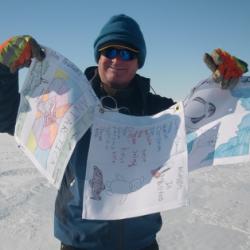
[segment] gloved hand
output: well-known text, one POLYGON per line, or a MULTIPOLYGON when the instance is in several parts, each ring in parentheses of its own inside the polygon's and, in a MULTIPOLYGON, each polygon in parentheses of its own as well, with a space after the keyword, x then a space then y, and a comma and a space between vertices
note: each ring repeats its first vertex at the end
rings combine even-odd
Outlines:
POLYGON ((28 35, 24 35, 22 36, 15 36, 11 38, 6 41, 1 45, 0 46, 0 63, 1 63, 9 68, 12 73, 16 72, 19 69, 23 67, 29 67, 31 62, 31 58, 35 58, 42 62, 43 58, 44 60, 45 54, 35 39, 28 35))
POLYGON ((213 73, 213 78, 216 82, 220 84, 221 88, 225 89, 229 88, 233 88, 237 83, 242 75, 248 71, 248 64, 245 62, 236 57, 230 55, 229 53, 218 48, 213 51, 210 55, 206 53, 204 55, 204 61, 209 68, 213 73))

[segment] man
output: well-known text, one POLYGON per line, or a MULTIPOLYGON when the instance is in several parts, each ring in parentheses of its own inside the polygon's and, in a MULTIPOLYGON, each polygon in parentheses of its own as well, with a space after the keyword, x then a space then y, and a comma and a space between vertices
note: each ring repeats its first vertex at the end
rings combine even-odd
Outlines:
MULTIPOLYGON (((91 133, 89 129, 77 144, 67 166, 56 200, 54 223, 55 237, 61 241, 61 249, 68 250, 117 250, 121 249, 128 250, 159 250, 156 240, 156 235, 162 224, 161 217, 159 213, 121 220, 107 221, 81 219, 84 181, 91 133)), ((143 66, 146 56, 146 47, 143 35, 138 24, 131 18, 125 15, 118 15, 113 17, 104 25, 94 43, 95 57, 98 67, 89 67, 84 71, 98 98, 109 96, 113 98, 105 98, 105 106, 111 107, 115 100, 119 111, 138 116, 152 115, 168 108, 174 104, 173 100, 150 93, 150 80, 136 74, 137 70, 143 66)), ((25 65, 29 65, 31 57, 35 57, 39 60, 44 59, 44 54, 39 46, 31 36, 19 36, 11 39, 4 43, 0 48, 0 132, 7 132, 13 135, 19 99, 17 70, 25 65)), ((218 71, 218 64, 223 64, 223 61, 217 61, 207 54, 206 61, 209 66, 216 74, 223 88, 230 86, 231 80, 239 76, 234 73, 229 75, 224 82, 222 71, 218 71)), ((236 67, 242 69, 238 71, 243 73, 242 67, 236 67)))

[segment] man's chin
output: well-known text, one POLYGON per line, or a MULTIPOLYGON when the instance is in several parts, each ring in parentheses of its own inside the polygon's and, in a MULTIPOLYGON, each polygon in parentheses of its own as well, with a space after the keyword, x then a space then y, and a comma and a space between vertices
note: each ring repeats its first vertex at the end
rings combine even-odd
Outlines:
POLYGON ((126 88, 129 84, 129 82, 123 82, 120 80, 121 81, 116 80, 118 81, 113 80, 111 81, 110 81, 108 85, 113 88, 116 89, 121 89, 126 88))

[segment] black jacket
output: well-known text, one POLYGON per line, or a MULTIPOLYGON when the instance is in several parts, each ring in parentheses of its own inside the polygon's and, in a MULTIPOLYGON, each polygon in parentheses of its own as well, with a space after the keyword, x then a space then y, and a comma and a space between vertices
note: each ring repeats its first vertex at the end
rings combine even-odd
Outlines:
POLYGON ((10 73, 9 69, 5 66, 1 64, 0 65, 0 133, 8 133, 13 135, 16 119, 18 109, 20 100, 20 95, 18 91, 18 73, 12 74, 10 73))

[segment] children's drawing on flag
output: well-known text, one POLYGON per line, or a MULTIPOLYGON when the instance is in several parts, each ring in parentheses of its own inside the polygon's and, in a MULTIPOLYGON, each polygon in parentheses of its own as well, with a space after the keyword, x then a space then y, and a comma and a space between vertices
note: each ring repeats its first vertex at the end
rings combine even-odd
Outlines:
POLYGON ((189 171, 205 166, 224 164, 231 164, 250 161, 250 77, 245 76, 240 78, 239 83, 233 89, 222 89, 210 78, 202 82, 195 87, 188 98, 184 102, 184 107, 187 135, 189 166, 189 171))
POLYGON ((18 143, 31 160, 35 163, 36 167, 57 187, 59 187, 66 166, 76 143, 91 125, 93 118, 94 109, 98 101, 89 83, 83 73, 72 63, 67 59, 58 53, 45 47, 46 58, 41 62, 35 60, 33 61, 21 91, 21 99, 15 133, 15 137, 18 143))
POLYGON ((239 83, 232 89, 222 89, 210 78, 203 81, 195 87, 184 101, 184 108, 180 102, 169 109, 153 116, 139 117, 121 114, 116 110, 105 109, 105 103, 101 105, 85 75, 76 66, 63 56, 49 48, 45 48, 46 57, 41 63, 34 59, 20 93, 21 99, 15 130, 15 137, 20 147, 52 184, 59 188, 67 164, 77 142, 91 126, 91 137, 84 188, 83 207, 83 218, 90 219, 121 219, 153 213, 186 205, 187 201, 187 172, 201 167, 212 165, 250 161, 250 77, 241 77, 239 83))
POLYGON ((187 201, 187 156, 186 139, 183 107, 180 103, 154 116, 136 117, 122 114, 108 110, 101 112, 97 110, 94 117, 87 167, 84 189, 83 210, 83 218, 90 219, 119 219, 143 215, 153 213, 186 205, 187 201))

